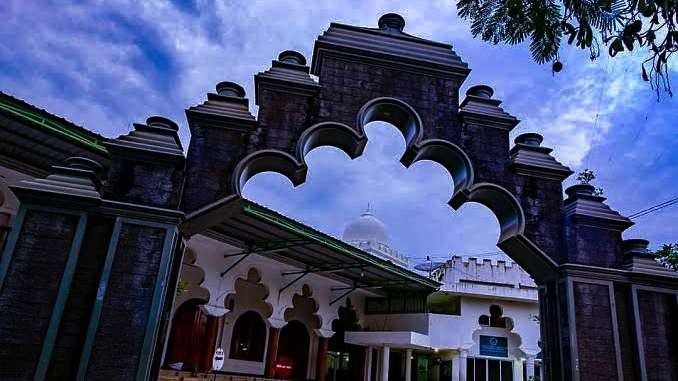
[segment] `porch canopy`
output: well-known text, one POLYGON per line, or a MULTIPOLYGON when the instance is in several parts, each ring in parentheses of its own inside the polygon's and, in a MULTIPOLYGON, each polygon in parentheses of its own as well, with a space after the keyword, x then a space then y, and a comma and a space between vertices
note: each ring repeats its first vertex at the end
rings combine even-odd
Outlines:
POLYGON ((241 260, 252 254, 263 255, 298 268, 301 270, 284 274, 296 279, 312 273, 318 273, 344 283, 346 287, 338 287, 333 290, 347 293, 357 289, 367 289, 378 292, 382 289, 388 293, 395 291, 404 291, 428 294, 438 289, 440 283, 370 254, 344 242, 267 208, 237 196, 231 196, 188 215, 182 229, 186 235, 202 234, 240 248, 243 252, 226 255, 239 258, 232 265, 222 270, 222 275, 226 273, 241 260))

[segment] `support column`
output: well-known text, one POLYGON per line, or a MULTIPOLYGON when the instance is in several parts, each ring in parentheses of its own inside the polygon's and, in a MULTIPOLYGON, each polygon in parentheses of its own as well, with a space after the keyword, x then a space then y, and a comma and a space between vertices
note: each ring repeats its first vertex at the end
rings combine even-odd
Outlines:
POLYGON ((381 381, 388 381, 389 371, 390 351, 390 347, 386 346, 383 346, 382 349, 381 373, 381 381))
POLYGON ((406 350, 405 361, 405 381, 411 381, 412 365, 412 349, 408 349, 406 350))
POLYGON ((328 355, 328 338, 320 336, 317 354, 316 381, 325 381, 327 373, 328 355))
POLYGON ((534 381, 535 370, 534 365, 535 357, 533 356, 528 356, 526 362, 526 374, 527 380, 524 381, 534 381))
POLYGON ((468 353, 466 350, 462 350, 459 357, 460 361, 459 372, 459 381, 467 381, 467 363, 468 353))
POLYGON ((268 340, 265 368, 265 377, 270 378, 274 377, 275 371, 275 362, 277 357, 279 337, 281 328, 270 327, 269 331, 268 340))
POLYGON ((373 347, 369 346, 366 348, 365 373, 365 378, 364 376, 365 381, 371 381, 372 377, 372 365, 373 351, 373 347))
POLYGON ((458 352, 454 352, 452 355, 452 371, 451 369, 452 377, 452 381, 459 381, 460 379, 460 374, 459 370, 461 365, 460 364, 460 356, 458 352))

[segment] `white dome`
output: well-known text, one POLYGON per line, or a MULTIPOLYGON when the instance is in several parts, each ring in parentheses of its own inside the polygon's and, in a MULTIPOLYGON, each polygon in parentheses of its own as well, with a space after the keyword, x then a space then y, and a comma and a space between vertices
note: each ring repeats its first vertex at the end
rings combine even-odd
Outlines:
POLYGON ((348 242, 365 241, 370 241, 388 245, 389 241, 389 235, 385 224, 373 215, 370 210, 367 210, 357 219, 347 225, 343 233, 343 240, 348 242))

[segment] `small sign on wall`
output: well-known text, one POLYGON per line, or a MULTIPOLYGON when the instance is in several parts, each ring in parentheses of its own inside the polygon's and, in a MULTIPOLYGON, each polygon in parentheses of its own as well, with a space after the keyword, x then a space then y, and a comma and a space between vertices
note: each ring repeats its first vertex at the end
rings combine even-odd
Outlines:
POLYGON ((480 335, 480 356, 504 357, 508 357, 508 343, 506 337, 488 336, 480 335))

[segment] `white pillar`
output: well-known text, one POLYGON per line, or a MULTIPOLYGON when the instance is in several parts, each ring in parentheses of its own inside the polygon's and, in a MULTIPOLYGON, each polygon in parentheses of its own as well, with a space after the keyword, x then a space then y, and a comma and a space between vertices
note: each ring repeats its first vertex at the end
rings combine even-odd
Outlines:
POLYGON ((533 356, 529 356, 527 357, 526 366, 526 372, 527 380, 525 381, 534 381, 534 363, 535 357, 533 356))
MULTIPOLYGON (((460 356, 458 352, 453 352, 451 357, 452 361, 452 371, 451 369, 452 376, 451 380, 454 381, 459 381, 460 379, 460 356)), ((464 367, 467 365, 463 363, 464 367)))
POLYGON ((365 378, 364 376, 365 381, 371 381, 372 369, 372 362, 373 348, 369 345, 366 349, 366 355, 365 374, 365 378))
POLYGON ((467 381, 467 364, 468 352, 465 350, 461 350, 459 358, 460 358, 459 375, 459 381, 467 381))
POLYGON ((386 346, 385 345, 382 349, 381 373, 381 381, 388 381, 389 371, 390 351, 390 347, 386 346))
POLYGON ((515 359, 513 362, 513 380, 516 381, 524 381, 523 378, 523 371, 522 373, 523 367, 522 360, 520 359, 515 359))
POLYGON ((408 349, 406 350, 405 359, 405 381, 411 381, 412 365, 412 349, 408 349))

